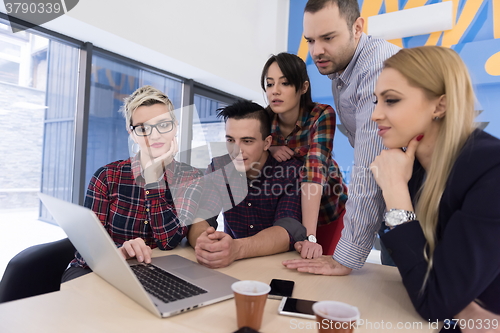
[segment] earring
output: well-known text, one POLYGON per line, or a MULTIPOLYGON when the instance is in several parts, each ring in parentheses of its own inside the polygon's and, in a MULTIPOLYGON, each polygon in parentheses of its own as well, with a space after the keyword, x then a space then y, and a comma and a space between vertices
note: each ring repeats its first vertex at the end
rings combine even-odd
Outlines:
POLYGON ((432 119, 435 121, 436 121, 440 119, 440 118, 441 117, 437 116, 432 119))

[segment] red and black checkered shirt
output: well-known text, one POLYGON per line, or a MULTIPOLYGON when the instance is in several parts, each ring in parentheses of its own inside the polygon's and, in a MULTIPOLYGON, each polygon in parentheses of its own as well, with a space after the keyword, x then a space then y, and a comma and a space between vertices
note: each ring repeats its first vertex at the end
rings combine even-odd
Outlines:
MULTIPOLYGON (((93 176, 89 184, 85 200, 84 206, 93 210, 117 246, 121 246, 126 241, 139 237, 143 239, 148 246, 165 250, 174 249, 187 233, 187 225, 191 224, 195 216, 202 193, 203 173, 189 165, 173 161, 167 168, 163 176, 158 182, 146 184, 141 172, 140 162, 136 157, 123 161, 116 161, 98 169, 93 176)), ((72 261, 71 266, 87 267, 85 262, 77 252, 76 258, 72 261)))
POLYGON ((294 129, 286 138, 282 135, 279 126, 278 115, 275 113, 272 124, 272 146, 286 146, 294 151, 294 157, 303 162, 304 164, 301 181, 317 183, 323 186, 323 194, 318 219, 318 225, 323 225, 328 224, 336 220, 344 210, 347 199, 347 187, 343 180, 341 172, 336 162, 331 156, 333 148, 333 140, 335 132, 336 120, 335 112, 331 106, 324 104, 318 104, 308 113, 303 113, 297 121, 294 129))

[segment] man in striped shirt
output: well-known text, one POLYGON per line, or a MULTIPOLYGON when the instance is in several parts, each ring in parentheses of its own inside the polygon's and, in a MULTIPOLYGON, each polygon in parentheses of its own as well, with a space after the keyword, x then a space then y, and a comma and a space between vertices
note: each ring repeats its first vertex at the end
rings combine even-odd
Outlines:
POLYGON ((221 110, 218 115, 224 118, 226 125, 226 142, 229 154, 213 158, 206 172, 203 195, 196 218, 188 233, 189 242, 194 247, 198 262, 210 268, 218 268, 227 266, 237 259, 268 255, 292 250, 296 241, 303 241, 306 237, 306 231, 301 222, 300 168, 303 164, 294 158, 280 163, 268 152, 272 140, 271 133, 271 119, 262 106, 249 102, 238 102, 221 110), (217 224, 212 217, 217 216, 222 209, 224 217, 224 232, 216 231, 217 224))
MULTIPOLYGON (((317 274, 334 275, 345 275, 350 273, 352 269, 358 269, 362 267, 373 245, 377 232, 381 227, 385 206, 381 191, 377 185, 369 169, 370 164, 384 147, 380 138, 377 134, 377 124, 370 119, 374 108, 373 95, 376 81, 387 58, 398 52, 399 48, 383 40, 374 38, 363 33, 364 19, 360 17, 358 0, 309 0, 304 10, 304 38, 308 41, 310 54, 320 73, 329 77, 332 81, 332 89, 336 110, 343 126, 346 130, 349 141, 354 148, 354 165, 349 188, 349 198, 346 204, 346 211, 342 236, 337 246, 333 257, 320 257, 313 261, 303 260, 285 261, 285 265, 290 268, 317 274)), ((390 263, 390 257, 382 255, 382 263, 390 263)))

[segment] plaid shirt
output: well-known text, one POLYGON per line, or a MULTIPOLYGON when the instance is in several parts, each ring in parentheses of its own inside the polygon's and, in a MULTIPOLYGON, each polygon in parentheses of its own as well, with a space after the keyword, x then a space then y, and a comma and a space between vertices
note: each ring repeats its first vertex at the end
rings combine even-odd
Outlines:
POLYGON ((294 157, 298 159, 304 163, 301 181, 317 183, 323 186, 323 192, 318 219, 318 225, 326 225, 336 220, 344 210, 347 199, 347 187, 344 183, 339 167, 331 155, 333 148, 333 140, 335 132, 336 120, 335 112, 331 106, 324 104, 318 104, 308 113, 304 113, 297 121, 294 129, 286 138, 282 135, 279 126, 278 115, 274 115, 272 126, 272 146, 286 146, 294 151, 294 157))
MULTIPOLYGON (((145 184, 145 180, 141 174, 141 166, 138 157, 122 161, 117 161, 100 168, 96 171, 89 184, 84 206, 94 211, 115 243, 119 247, 126 241, 139 237, 143 239, 148 246, 165 250, 174 249, 187 233, 187 225, 192 223, 197 210, 202 191, 202 172, 188 165, 174 161, 168 166, 162 178, 156 183, 145 184)), ((77 253, 76 258, 71 262, 71 266, 87 267, 83 258, 77 253)))
MULTIPOLYGON (((218 215, 222 209, 224 213, 224 231, 235 239, 253 236, 263 230, 272 226, 278 221, 284 219, 292 219, 300 225, 301 217, 300 192, 298 175, 301 165, 299 161, 291 160, 280 163, 269 155, 258 177, 254 179, 248 179, 245 174, 237 171, 234 167, 229 155, 220 156, 213 159, 206 172, 207 176, 203 196, 204 201, 200 206, 200 213, 207 213, 204 218, 218 215)), ((290 234, 290 244, 292 249, 295 241, 289 229, 285 228, 290 234)))

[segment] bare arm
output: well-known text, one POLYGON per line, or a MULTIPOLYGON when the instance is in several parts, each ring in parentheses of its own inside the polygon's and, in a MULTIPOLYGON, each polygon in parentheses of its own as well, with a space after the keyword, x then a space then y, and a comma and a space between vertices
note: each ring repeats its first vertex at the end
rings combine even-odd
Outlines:
MULTIPOLYGON (((321 202, 322 192, 322 185, 315 183, 303 182, 301 185, 301 196, 302 218, 302 223, 307 230, 306 234, 307 236, 312 235, 316 236, 318 217, 321 202)), ((322 246, 319 244, 306 241, 297 242, 295 247, 301 254, 302 258, 310 259, 320 257, 322 254, 322 246)))
POLYGON ((237 244, 237 255, 236 260, 241 259, 275 254, 288 251, 290 244, 289 245, 290 240, 288 232, 283 227, 277 226, 273 226, 263 230, 253 236, 234 240, 237 244))
POLYGON ((315 183, 301 183, 301 196, 302 218, 302 222, 307 231, 307 235, 316 235, 317 223, 318 217, 322 194, 322 185, 315 183))

